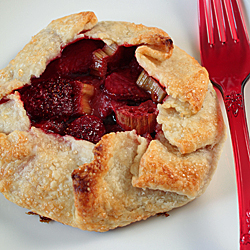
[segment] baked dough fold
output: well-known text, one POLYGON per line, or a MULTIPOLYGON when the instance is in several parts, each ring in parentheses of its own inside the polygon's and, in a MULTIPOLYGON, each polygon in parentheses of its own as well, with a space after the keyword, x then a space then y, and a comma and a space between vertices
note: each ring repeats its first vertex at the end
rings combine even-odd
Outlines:
POLYGON ((208 147, 200 149, 192 153, 183 155, 178 152, 179 151, 166 141, 162 143, 158 140, 153 140, 149 145, 147 150, 142 157, 139 166, 132 165, 131 171, 134 175, 132 181, 133 186, 140 188, 146 188, 171 192, 175 192, 181 195, 185 195, 192 199, 201 195, 209 183, 216 168, 218 158, 221 152, 221 147, 219 144, 212 147, 208 147))
POLYGON ((158 105, 159 113, 157 119, 158 123, 162 125, 162 129, 166 138, 167 138, 172 145, 177 146, 181 153, 184 154, 194 152, 198 149, 210 145, 214 146, 216 144, 220 141, 225 129, 225 125, 224 124, 219 102, 218 103, 217 95, 211 83, 210 83, 208 87, 205 98, 202 104, 202 108, 195 114, 191 116, 184 116, 176 110, 176 101, 173 97, 169 96, 164 103, 158 105))
POLYGON ((142 137, 138 137, 134 131, 131 132, 117 133, 112 133, 104 136, 94 149, 94 153, 95 157, 93 162, 84 165, 74 171, 72 176, 75 196, 76 218, 79 227, 85 230, 106 231, 118 227, 124 226, 132 222, 142 220, 156 214, 171 210, 172 208, 184 205, 191 199, 184 195, 180 195, 176 193, 157 190, 136 188, 131 185, 132 179, 132 175, 130 171, 132 164, 139 164, 135 156, 143 154, 147 144, 147 140, 142 137))

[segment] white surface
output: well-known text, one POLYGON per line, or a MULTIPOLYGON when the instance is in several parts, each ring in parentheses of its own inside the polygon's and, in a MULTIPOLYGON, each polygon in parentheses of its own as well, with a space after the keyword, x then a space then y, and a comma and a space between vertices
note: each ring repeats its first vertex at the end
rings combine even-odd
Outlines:
MULTIPOLYGON (((150 218, 146 221, 135 223, 129 226, 104 233, 87 232, 54 222, 47 224, 40 223, 37 217, 26 215, 27 210, 19 207, 9 202, 0 193, 0 248, 4 249, 37 250, 41 249, 52 250, 103 249, 161 249, 176 250, 180 249, 193 250, 199 249, 228 250, 238 249, 238 214, 234 166, 230 137, 228 136, 217 170, 211 183, 204 195, 184 207, 171 211, 168 218, 163 216, 150 218)), ((124 20, 161 28, 168 32, 176 44, 193 56, 199 61, 197 4, 196 0, 128 0, 124 1, 112 0, 44 0, 40 1, 16 0, 0 0, 0 68, 5 67, 31 38, 35 34, 43 28, 53 19, 69 14, 86 10, 94 10, 100 20, 124 20)), ((250 9, 249 1, 245 0, 245 7, 248 13, 247 19, 249 23, 250 9)), ((246 87, 246 96, 250 96, 250 88, 246 87)), ((225 118, 224 105, 223 112, 225 118)))

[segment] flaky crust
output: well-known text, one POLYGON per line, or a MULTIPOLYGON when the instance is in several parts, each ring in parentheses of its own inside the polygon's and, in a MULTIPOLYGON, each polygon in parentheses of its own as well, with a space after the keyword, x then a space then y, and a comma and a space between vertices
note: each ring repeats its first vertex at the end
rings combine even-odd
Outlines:
POLYGON ((173 44, 171 38, 162 30, 126 22, 114 22, 108 21, 98 22, 94 12, 83 12, 55 20, 33 38, 7 67, 0 71, 0 98, 3 98, 0 107, 0 190, 7 199, 34 212, 65 224, 80 228, 84 230, 105 231, 126 225, 172 209, 183 205, 202 194, 210 181, 217 164, 225 137, 225 127, 215 91, 209 81, 207 71, 190 56, 173 44), (168 95, 162 104, 158 104, 159 113, 156 120, 163 130, 151 142, 132 131, 106 134, 97 145, 83 140, 77 140, 72 137, 47 134, 37 128, 30 126, 30 122, 16 89, 30 83, 30 79, 41 75, 50 61, 60 56, 62 49, 68 44, 82 38, 100 39, 109 44, 115 43, 126 46, 137 45, 135 56, 140 65, 166 89, 168 95))
POLYGON ((146 139, 139 137, 133 132, 127 132, 114 134, 112 133, 104 136, 101 142, 95 147, 94 152, 95 157, 94 161, 79 168, 74 171, 72 176, 76 199, 76 218, 82 229, 86 230, 105 231, 120 226, 124 226, 134 221, 138 221, 149 217, 156 214, 168 211, 175 207, 182 206, 191 200, 187 196, 155 190, 135 188, 131 185, 132 177, 130 170, 132 164, 140 164, 134 160, 137 155, 142 153, 141 151, 145 149, 146 139))
POLYGON ((4 194, 6 198, 20 206, 25 207, 40 215, 48 217, 65 224, 74 225, 74 201, 71 174, 75 168, 85 163, 93 161, 93 154, 92 152, 94 145, 89 142, 81 140, 76 141, 71 137, 61 137, 52 135, 48 135, 44 133, 39 129, 32 127, 28 132, 22 131, 15 131, 7 135, 0 133, 0 152, 1 158, 0 162, 1 166, 0 171, 0 191, 4 194))
POLYGON ((185 195, 192 199, 202 194, 210 181, 216 166, 216 164, 221 152, 221 147, 218 143, 216 146, 203 148, 189 154, 181 154, 170 144, 166 146, 167 141, 163 142, 163 143, 158 140, 153 140, 149 145, 147 150, 141 159, 139 166, 133 166, 132 173, 134 173, 132 183, 134 187, 145 188, 174 192, 181 195, 185 195))
POLYGON ((173 43, 171 39, 168 34, 160 29, 153 27, 147 27, 141 24, 137 24, 125 22, 104 21, 99 23, 89 31, 85 33, 85 36, 94 38, 98 38, 102 40, 107 44, 115 43, 119 45, 143 45, 139 47, 143 54, 151 57, 157 60, 164 61, 172 55, 173 43))
POLYGON ((187 116, 183 115, 177 111, 175 98, 169 96, 164 103, 158 105, 159 113, 157 119, 158 123, 162 125, 162 129, 166 138, 168 139, 171 144, 177 146, 182 154, 190 153, 195 151, 200 148, 210 145, 214 146, 220 141, 225 129, 222 115, 216 93, 211 83, 210 83, 208 87, 205 98, 203 102, 202 107, 197 113, 191 116, 187 116))

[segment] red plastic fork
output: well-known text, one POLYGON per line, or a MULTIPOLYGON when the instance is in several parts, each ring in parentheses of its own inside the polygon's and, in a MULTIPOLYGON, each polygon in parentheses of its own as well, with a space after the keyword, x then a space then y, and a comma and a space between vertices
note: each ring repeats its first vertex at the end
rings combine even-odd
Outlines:
POLYGON ((250 143, 245 113, 243 93, 244 85, 249 76, 250 70, 250 48, 248 36, 245 24, 243 18, 242 8, 239 0, 199 0, 199 18, 201 63, 207 68, 212 82, 221 90, 227 112, 233 148, 236 172, 239 208, 240 232, 240 249, 250 249, 250 147, 250 143))

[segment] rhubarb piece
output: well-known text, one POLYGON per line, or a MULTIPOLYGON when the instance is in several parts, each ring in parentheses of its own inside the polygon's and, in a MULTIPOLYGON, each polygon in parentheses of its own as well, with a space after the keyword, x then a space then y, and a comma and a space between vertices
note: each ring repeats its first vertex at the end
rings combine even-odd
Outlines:
POLYGON ((37 121, 49 119, 55 119, 62 118, 67 119, 72 115, 73 111, 72 90, 73 90, 69 80, 60 78, 56 79, 52 79, 45 81, 38 79, 34 79, 31 85, 26 86, 19 90, 21 95, 21 98, 24 104, 24 106, 31 120, 37 120, 37 121))
POLYGON ((87 40, 83 39, 70 45, 63 50, 61 57, 56 59, 49 64, 47 69, 41 77, 32 79, 31 84, 20 89, 21 97, 32 124, 48 133, 56 133, 61 135, 68 134, 78 138, 87 140, 97 143, 105 133, 136 129, 138 134, 149 134, 153 132, 156 121, 156 106, 150 99, 153 94, 159 96, 154 83, 150 83, 150 88, 145 87, 151 78, 147 76, 147 80, 139 80, 138 85, 136 81, 143 70, 134 56, 135 47, 118 46, 117 44, 105 45, 102 41, 94 40, 87 40), (142 87, 138 86, 143 81, 142 87))
POLYGON ((153 101, 158 102, 158 103, 163 101, 163 100, 167 94, 163 88, 158 84, 158 82, 151 77, 143 70, 139 76, 136 82, 137 85, 146 91, 151 94, 151 97, 153 101))
POLYGON ((147 101, 143 103, 142 103, 138 106, 125 106, 117 108, 115 112, 116 116, 117 123, 126 131, 133 130, 134 128, 137 132, 137 134, 142 135, 146 133, 151 133, 153 132, 156 125, 156 115, 157 117, 156 105, 150 100, 147 101))
POLYGON ((138 87, 134 81, 133 81, 128 77, 121 73, 114 72, 106 78, 105 83, 105 87, 104 91, 113 99, 116 100, 125 101, 129 100, 138 101, 144 101, 150 99, 150 95, 143 90, 143 89, 138 87))
POLYGON ((115 54, 118 49, 118 45, 114 43, 110 45, 105 44, 105 45, 102 49, 98 49, 93 52, 93 62, 91 66, 91 74, 101 77, 105 77, 108 69, 108 63, 112 60, 112 56, 115 54))
POLYGON ((72 83, 73 89, 73 111, 74 115, 80 115, 87 114, 91 114, 92 108, 91 110, 90 103, 89 103, 91 99, 94 95, 95 89, 95 87, 89 84, 82 83, 81 81, 75 81, 72 83))
POLYGON ((110 45, 105 44, 104 48, 103 46, 103 51, 109 56, 113 56, 116 52, 118 48, 118 45, 115 43, 113 43, 110 45))
POLYGON ((76 77, 72 77, 73 80, 82 82, 82 83, 91 85, 95 87, 95 89, 97 89, 102 88, 100 87, 104 85, 104 80, 101 79, 92 75, 87 75, 89 74, 85 75, 86 74, 82 75, 77 75, 76 77))
POLYGON ((58 63, 58 70, 60 74, 65 75, 76 73, 87 73, 92 63, 92 52, 98 49, 98 48, 102 48, 104 43, 102 41, 98 40, 92 40, 84 39, 79 41, 78 41, 66 47, 63 51, 58 63))
POLYGON ((105 76, 107 72, 107 68, 108 60, 109 56, 101 49, 98 49, 93 52, 93 62, 91 66, 91 72, 89 72, 93 75, 101 77, 105 77, 105 76))
POLYGON ((105 126, 104 125, 101 119, 93 115, 84 115, 71 122, 65 130, 65 134, 70 135, 76 138, 91 141, 89 142, 97 143, 106 132, 105 126))

